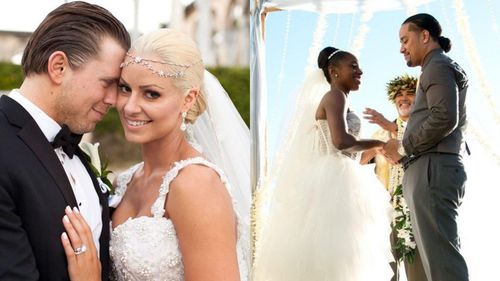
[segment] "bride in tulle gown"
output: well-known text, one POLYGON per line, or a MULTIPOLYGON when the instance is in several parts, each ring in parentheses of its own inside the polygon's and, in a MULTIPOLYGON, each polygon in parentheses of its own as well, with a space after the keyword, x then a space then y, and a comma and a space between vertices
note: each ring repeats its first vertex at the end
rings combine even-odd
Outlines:
POLYGON ((392 273, 389 264, 392 260, 389 243, 391 211, 389 196, 372 171, 359 164, 358 152, 368 149, 382 147, 385 143, 377 140, 359 140, 360 120, 348 107, 348 96, 350 91, 358 89, 362 72, 355 57, 351 54, 328 46, 320 52, 318 59, 319 70, 309 75, 298 95, 296 110, 290 122, 289 132, 275 167, 273 182, 275 186, 270 198, 269 214, 258 218, 262 231, 257 237, 253 281, 318 281, 322 280, 355 281, 386 281, 391 279, 392 273))

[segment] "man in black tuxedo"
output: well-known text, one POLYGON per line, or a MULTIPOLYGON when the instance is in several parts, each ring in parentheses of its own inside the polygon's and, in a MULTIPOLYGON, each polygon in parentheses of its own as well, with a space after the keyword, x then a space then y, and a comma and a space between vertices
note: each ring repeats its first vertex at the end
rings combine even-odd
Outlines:
MULTIPOLYGON (((92 231, 102 266, 102 280, 108 280, 109 266, 109 214, 106 189, 103 192, 77 144, 83 133, 90 132, 115 102, 120 71, 119 65, 130 46, 130 37, 123 24, 104 8, 83 2, 71 2, 63 5, 50 12, 32 35, 23 54, 22 65, 25 78, 21 87, 0 98, 0 280, 69 280, 66 257, 61 242, 61 235, 64 231, 62 220, 66 206, 77 207, 88 223, 92 231)), ((85 250, 76 246, 77 258, 85 254, 85 250)))

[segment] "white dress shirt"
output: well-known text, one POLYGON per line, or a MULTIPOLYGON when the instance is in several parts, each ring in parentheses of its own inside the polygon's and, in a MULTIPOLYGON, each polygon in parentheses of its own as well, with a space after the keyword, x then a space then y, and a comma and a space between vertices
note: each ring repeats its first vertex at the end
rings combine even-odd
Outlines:
MULTIPOLYGON (((54 150, 62 165, 66 173, 76 199, 80 211, 92 231, 94 242, 99 253, 99 239, 102 229, 102 221, 101 217, 102 209, 100 205, 98 196, 95 189, 91 178, 79 157, 75 155, 72 159, 60 147, 54 150)), ((31 115, 49 142, 52 142, 62 127, 37 106, 25 97, 16 88, 10 92, 9 97, 17 102, 31 115)))

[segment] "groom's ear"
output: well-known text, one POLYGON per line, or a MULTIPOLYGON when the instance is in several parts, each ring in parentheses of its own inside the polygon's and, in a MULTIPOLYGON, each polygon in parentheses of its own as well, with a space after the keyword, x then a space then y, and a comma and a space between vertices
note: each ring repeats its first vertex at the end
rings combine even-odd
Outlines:
POLYGON ((58 85, 61 84, 65 73, 69 71, 69 62, 67 57, 65 53, 61 51, 54 51, 50 56, 48 60, 47 67, 47 72, 52 82, 58 85))
POLYGON ((420 35, 423 43, 427 44, 431 38, 430 35, 429 31, 424 29, 424 30, 421 31, 420 35))
POLYGON ((183 110, 187 112, 192 106, 196 101, 196 99, 199 93, 199 89, 197 88, 189 88, 184 95, 183 102, 183 110))

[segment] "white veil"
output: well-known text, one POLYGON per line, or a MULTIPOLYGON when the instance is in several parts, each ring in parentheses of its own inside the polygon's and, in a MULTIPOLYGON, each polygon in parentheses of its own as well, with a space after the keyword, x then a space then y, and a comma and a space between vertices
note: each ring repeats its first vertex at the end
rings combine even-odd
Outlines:
POLYGON ((287 133, 272 166, 270 183, 265 186, 264 210, 257 216, 260 231, 257 235, 255 259, 252 275, 254 280, 388 280, 392 274, 389 264, 391 258, 389 238, 389 197, 383 186, 375 186, 376 177, 372 171, 362 170, 359 164, 347 157, 331 155, 324 150, 332 144, 326 144, 321 123, 315 121, 315 114, 322 97, 331 89, 321 69, 309 73, 299 91, 295 101, 295 110, 286 127, 287 133))
POLYGON ((250 256, 249 224, 249 218, 251 202, 250 169, 250 132, 228 95, 218 80, 209 72, 205 70, 202 90, 206 100, 207 107, 205 112, 198 117, 196 121, 192 126, 188 126, 188 139, 196 145, 209 160, 218 166, 225 174, 228 178, 230 190, 229 191, 235 204, 235 208, 239 218, 238 225, 239 236, 242 240, 244 244, 245 258, 248 265, 250 256))
POLYGON ((287 159, 301 159, 310 155, 310 151, 305 151, 305 144, 313 140, 307 136, 312 136, 311 132, 315 122, 315 113, 322 97, 329 91, 330 87, 321 69, 316 69, 308 73, 295 98, 294 110, 291 117, 287 123, 283 128, 286 130, 284 134, 283 144, 277 151, 271 170, 271 180, 275 181, 279 173, 288 162, 287 159), (303 153, 300 155, 291 155, 291 153, 303 153), (302 149, 293 149, 295 148, 304 148, 302 149))
POLYGON ((321 99, 330 88, 321 69, 317 69, 310 72, 301 86, 295 98, 294 107, 291 117, 283 128, 286 130, 283 134, 284 138, 280 143, 284 143, 278 149, 271 168, 269 180, 261 188, 255 196, 258 196, 257 217, 258 224, 256 228, 256 264, 266 268, 262 264, 258 262, 262 245, 266 243, 266 238, 273 229, 273 223, 277 223, 280 219, 276 212, 284 201, 293 202, 286 199, 292 196, 302 196, 301 194, 297 194, 289 187, 294 186, 294 182, 301 173, 303 165, 313 156, 313 148, 315 141, 314 127, 315 123, 315 113, 321 99), (280 200, 273 200, 276 198, 280 198, 280 200))

